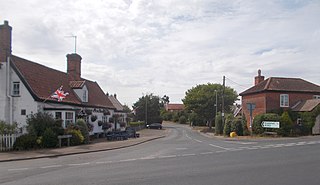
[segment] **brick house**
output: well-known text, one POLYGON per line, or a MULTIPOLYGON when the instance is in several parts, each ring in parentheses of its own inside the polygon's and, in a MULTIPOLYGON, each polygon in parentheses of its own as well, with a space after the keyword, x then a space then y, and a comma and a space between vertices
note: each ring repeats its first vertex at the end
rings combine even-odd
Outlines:
POLYGON ((242 98, 242 108, 243 112, 246 117, 247 123, 248 128, 250 128, 250 115, 249 106, 253 106, 252 117, 253 117, 259 114, 268 113, 280 110, 281 109, 286 110, 290 109, 300 102, 311 99, 320 99, 320 86, 299 78, 291 78, 271 77, 265 80, 263 75, 261 77, 261 70, 258 71, 258 76, 255 77, 255 82, 254 86, 250 88, 239 94, 242 98))
POLYGON ((105 94, 98 84, 98 83, 81 77, 81 56, 75 53, 67 54, 67 72, 62 72, 31 61, 19 57, 12 54, 11 49, 11 36, 12 28, 6 20, 3 25, 0 25, 0 120, 10 123, 16 122, 22 127, 26 125, 26 119, 28 115, 40 112, 47 112, 53 115, 55 118, 63 120, 63 127, 70 123, 74 123, 78 117, 81 117, 94 126, 91 134, 103 132, 102 128, 98 125, 98 121, 108 122, 110 117, 112 117, 116 109, 110 100, 105 94), (61 101, 50 96, 61 86, 63 91, 69 94, 61 101), (96 120, 89 118, 97 116, 96 120))

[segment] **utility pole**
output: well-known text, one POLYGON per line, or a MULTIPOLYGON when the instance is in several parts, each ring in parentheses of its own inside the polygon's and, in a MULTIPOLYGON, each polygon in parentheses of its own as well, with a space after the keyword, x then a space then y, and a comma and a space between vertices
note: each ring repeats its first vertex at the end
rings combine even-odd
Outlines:
POLYGON ((222 111, 221 109, 222 115, 222 125, 224 125, 224 116, 225 118, 224 111, 224 102, 225 88, 225 76, 223 76, 223 83, 222 98, 222 111))
POLYGON ((215 90, 215 100, 216 98, 215 105, 215 118, 217 115, 217 108, 218 104, 217 99, 217 92, 219 91, 215 90))
POLYGON ((148 112, 147 105, 148 107, 147 100, 147 95, 146 93, 145 100, 145 108, 146 106, 145 111, 145 125, 147 125, 148 124, 147 119, 147 110, 148 112))

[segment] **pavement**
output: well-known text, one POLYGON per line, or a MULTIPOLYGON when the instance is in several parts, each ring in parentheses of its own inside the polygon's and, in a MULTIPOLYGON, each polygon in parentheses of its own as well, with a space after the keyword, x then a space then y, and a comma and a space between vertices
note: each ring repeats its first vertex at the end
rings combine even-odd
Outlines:
POLYGON ((154 130, 156 129, 145 129, 138 132, 141 136, 138 138, 131 138, 127 140, 119 141, 107 141, 106 138, 96 139, 90 144, 74 146, 58 148, 50 149, 42 149, 27 151, 18 151, 0 152, 0 162, 6 162, 24 160, 36 159, 43 158, 50 158, 69 155, 81 154, 95 152, 113 150, 133 146, 141 144, 150 141, 161 138, 166 137, 170 129, 154 130))

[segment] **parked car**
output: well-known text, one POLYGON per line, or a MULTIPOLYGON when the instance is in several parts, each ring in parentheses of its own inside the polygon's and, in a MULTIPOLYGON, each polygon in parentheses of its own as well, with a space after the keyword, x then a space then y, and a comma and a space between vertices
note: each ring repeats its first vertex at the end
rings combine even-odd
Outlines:
POLYGON ((146 125, 146 128, 153 129, 162 129, 162 124, 160 123, 154 123, 146 125))

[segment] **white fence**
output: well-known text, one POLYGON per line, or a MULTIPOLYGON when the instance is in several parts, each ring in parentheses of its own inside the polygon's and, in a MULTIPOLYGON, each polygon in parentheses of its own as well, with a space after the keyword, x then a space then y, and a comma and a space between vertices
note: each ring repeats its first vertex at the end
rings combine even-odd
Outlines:
POLYGON ((0 135, 0 151, 8 151, 13 149, 13 146, 16 140, 16 138, 20 136, 22 134, 2 134, 4 135, 0 135))

